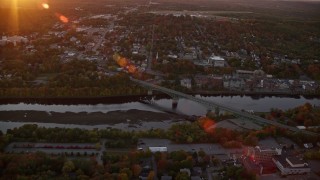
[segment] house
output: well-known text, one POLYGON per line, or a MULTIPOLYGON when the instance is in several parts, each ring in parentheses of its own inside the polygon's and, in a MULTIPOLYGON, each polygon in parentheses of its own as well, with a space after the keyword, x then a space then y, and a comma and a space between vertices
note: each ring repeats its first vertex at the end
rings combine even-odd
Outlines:
POLYGON ((223 83, 223 87, 225 88, 229 88, 233 89, 234 88, 238 89, 240 88, 244 88, 246 83, 243 79, 233 78, 229 78, 231 79, 224 79, 223 83))
POLYGON ((191 79, 186 78, 181 80, 180 81, 180 85, 189 89, 191 89, 192 85, 191 83, 191 79))
POLYGON ((192 51, 190 52, 186 52, 183 57, 183 59, 188 60, 192 60, 197 59, 197 55, 196 52, 192 51))
POLYGON ((304 146, 306 149, 310 149, 313 148, 313 144, 311 143, 305 143, 304 146))
POLYGON ((180 169, 180 172, 188 174, 189 178, 191 176, 191 172, 190 169, 186 168, 182 168, 184 169, 180 169))
POLYGON ((279 89, 289 89, 290 87, 290 86, 289 82, 284 81, 280 81, 278 84, 279 89))
POLYGON ((132 54, 138 54, 139 53, 140 45, 141 44, 138 44, 134 43, 133 46, 132 50, 132 54))
POLYGON ((279 155, 281 156, 274 156, 272 159, 275 164, 280 171, 280 174, 283 176, 290 175, 305 174, 310 173, 311 170, 308 164, 304 161, 295 157, 287 157, 283 155, 279 155))
POLYGON ((146 158, 142 160, 141 160, 140 164, 142 168, 142 169, 139 175, 139 179, 142 180, 147 180, 148 178, 149 173, 152 171, 151 164, 152 166, 152 162, 151 158, 146 158))
POLYGON ((166 56, 169 58, 176 59, 178 58, 178 56, 174 54, 170 54, 166 56))
POLYGON ((77 41, 77 38, 73 36, 69 39, 72 43, 73 42, 77 41))
POLYGON ((235 75, 240 78, 247 78, 245 79, 252 78, 254 74, 254 72, 253 71, 241 70, 236 70, 236 74, 235 75))
POLYGON ((215 67, 224 67, 225 65, 225 59, 219 56, 211 55, 208 60, 208 64, 211 64, 215 67))

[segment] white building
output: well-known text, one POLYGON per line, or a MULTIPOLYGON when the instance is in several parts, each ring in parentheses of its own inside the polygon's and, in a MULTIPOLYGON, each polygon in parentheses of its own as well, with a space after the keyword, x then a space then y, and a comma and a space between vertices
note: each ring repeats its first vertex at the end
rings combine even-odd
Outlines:
POLYGON ((159 152, 167 152, 167 147, 149 147, 149 149, 152 153, 159 152))
POLYGON ((186 168, 182 168, 184 169, 180 169, 180 172, 185 173, 190 177, 191 175, 191 173, 190 169, 186 168))
POLYGON ((0 41, 0 45, 4 45, 8 43, 13 43, 14 45, 15 47, 17 43, 27 43, 28 41, 28 39, 24 37, 20 36, 12 36, 10 37, 2 36, 2 39, 0 41))
POLYGON ((238 78, 228 78, 230 79, 225 79, 223 80, 223 84, 224 88, 229 88, 233 89, 244 88, 246 83, 245 84, 245 80, 238 78))
POLYGON ((211 55, 208 60, 208 64, 211 64, 215 67, 224 67, 225 65, 225 59, 219 56, 211 55))
POLYGON ((192 85, 191 83, 191 79, 183 79, 180 81, 180 85, 189 89, 191 89, 192 85))
POLYGON ((275 156, 272 159, 280 171, 281 175, 285 176, 288 175, 305 174, 310 173, 311 170, 307 163, 302 160, 295 157, 294 157, 275 156))

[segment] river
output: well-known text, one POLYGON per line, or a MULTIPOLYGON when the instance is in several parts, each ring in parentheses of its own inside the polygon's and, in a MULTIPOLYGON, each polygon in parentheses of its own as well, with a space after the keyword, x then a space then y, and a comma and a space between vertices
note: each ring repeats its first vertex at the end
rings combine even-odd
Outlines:
MULTIPOLYGON (((167 110, 171 110, 172 104, 172 100, 168 98, 158 97, 153 98, 154 105, 145 104, 140 101, 141 97, 132 99, 126 97, 122 97, 115 101, 114 98, 111 102, 108 98, 92 102, 90 99, 88 100, 77 101, 76 103, 41 103, 37 103, 37 101, 27 102, 4 103, 0 105, 0 111, 34 111, 57 112, 63 113, 64 112, 75 112, 73 113, 84 112, 90 113, 97 112, 103 112, 103 113, 120 110, 124 111, 133 109, 156 112, 162 112, 167 110)), ((252 110, 256 112, 266 112, 273 108, 285 110, 296 107, 308 102, 312 105, 320 106, 320 98, 313 98, 307 99, 304 97, 286 97, 272 96, 258 97, 260 98, 249 96, 206 96, 196 95, 196 97, 211 101, 240 110, 243 109, 248 110, 252 110)), ((195 102, 185 99, 179 99, 177 108, 174 111, 181 114, 201 116, 207 114, 207 109, 203 106, 195 102)), ((3 131, 9 128, 18 127, 26 123, 12 122, 4 122, 5 120, 0 118, 0 124, 3 131)), ((60 127, 60 125, 56 124, 36 123, 42 126, 51 127, 60 127)), ((77 126, 73 125, 71 127, 86 127, 79 125, 77 126)), ((108 126, 95 126, 98 128, 103 128, 108 126)), ((68 127, 70 126, 62 125, 61 127, 68 127)))
MULTIPOLYGON (((36 103, 35 101, 32 103, 20 102, 16 103, 0 104, 0 111, 30 110, 53 112, 85 112, 89 113, 94 112, 106 112, 120 110, 127 110, 134 109, 158 112, 163 110, 140 102, 137 98, 133 100, 129 98, 127 102, 125 97, 120 97, 119 101, 108 101, 108 99, 94 102, 85 99, 81 102, 77 101, 77 104, 71 103, 70 104, 63 102, 58 104, 56 103, 36 103)), ((296 107, 308 102, 312 105, 320 106, 320 98, 315 98, 307 99, 303 97, 287 97, 269 96, 258 98, 250 96, 204 96, 196 95, 196 97, 211 101, 237 109, 253 110, 257 112, 268 112, 272 108, 276 108, 284 110, 296 107)), ((174 111, 189 115, 196 115, 200 116, 203 115, 208 111, 205 107, 195 102, 185 99, 179 99, 177 109, 174 111)), ((154 98, 153 100, 157 106, 167 109, 171 109, 172 100, 168 98, 154 98)))

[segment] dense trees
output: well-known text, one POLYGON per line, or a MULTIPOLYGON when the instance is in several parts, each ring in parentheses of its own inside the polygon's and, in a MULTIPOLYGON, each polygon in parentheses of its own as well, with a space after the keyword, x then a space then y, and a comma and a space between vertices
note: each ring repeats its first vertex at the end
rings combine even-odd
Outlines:
POLYGON ((305 152, 304 157, 305 159, 320 160, 320 151, 314 150, 309 151, 305 152))
POLYGON ((256 179, 256 175, 253 173, 247 172, 244 167, 229 166, 227 167, 226 167, 222 170, 226 173, 225 174, 223 178, 223 179, 227 179, 225 180, 232 178, 238 180, 254 180, 256 179))
POLYGON ((60 157, 48 157, 43 153, 37 152, 39 153, 29 154, 0 154, 0 159, 3 163, 3 171, 1 172, 2 178, 7 179, 15 179, 19 177, 22 178, 27 178, 27 177, 35 179, 41 177, 50 179, 61 175, 61 171, 66 158, 60 157))
POLYGON ((31 125, 32 124, 27 124, 19 128, 15 128, 7 131, 7 136, 12 136, 15 141, 37 141, 58 142, 98 142, 100 137, 97 132, 95 134, 93 129, 92 131, 76 128, 71 129, 59 128, 49 128, 39 127, 35 124, 31 125))
MULTIPOLYGON (((0 134, 2 148, 8 143, 12 141, 35 141, 58 142, 97 142, 102 138, 109 139, 111 143, 116 143, 111 147, 119 148, 117 142, 123 140, 127 149, 133 147, 139 137, 148 137, 167 138, 177 143, 218 143, 227 148, 239 148, 243 144, 253 146, 257 145, 258 140, 271 136, 275 137, 282 136, 287 136, 294 140, 299 144, 306 142, 316 142, 320 139, 300 134, 294 134, 279 128, 269 126, 257 131, 243 132, 239 132, 222 128, 214 128, 214 122, 206 118, 201 118, 200 120, 192 123, 176 124, 171 127, 166 131, 162 130, 155 130, 131 132, 114 129, 90 130, 79 129, 53 128, 45 128, 34 125, 25 125, 19 128, 8 130, 6 134, 0 134)), ((76 176, 80 178, 98 177, 128 179, 136 178, 142 170, 141 160, 151 158, 151 151, 132 151, 128 154, 120 153, 104 153, 102 157, 103 165, 96 165, 96 161, 79 159, 68 160, 64 157, 51 157, 47 156, 42 153, 30 154, 0 154, 0 168, 5 169, 0 172, 2 176, 10 179, 18 177, 25 178, 30 177, 34 178, 40 176, 51 178, 76 176)), ((201 150, 197 152, 186 152, 182 150, 169 153, 155 153, 154 158, 158 167, 158 173, 167 172, 171 175, 178 177, 183 176, 176 173, 182 168, 191 168, 195 166, 205 167, 210 161, 210 157, 205 152, 201 150)), ((251 178, 253 177, 242 169, 233 167, 235 168, 225 169, 226 173, 226 177, 242 177, 251 178)), ((307 152, 304 158, 318 158, 318 152, 307 152)))
POLYGON ((305 104, 292 109, 286 110, 288 111, 284 111, 277 109, 271 109, 271 110, 270 114, 267 114, 266 117, 271 120, 277 120, 290 125, 300 125, 308 127, 306 128, 313 126, 319 126, 320 124, 320 119, 317 117, 320 117, 320 110, 318 107, 314 107, 309 103, 305 103, 305 104))

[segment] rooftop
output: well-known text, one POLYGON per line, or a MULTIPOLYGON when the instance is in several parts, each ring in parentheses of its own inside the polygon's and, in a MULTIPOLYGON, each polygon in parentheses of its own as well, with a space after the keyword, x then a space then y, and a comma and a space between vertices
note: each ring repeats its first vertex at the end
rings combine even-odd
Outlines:
POLYGON ((275 160, 280 162, 281 163, 283 167, 288 168, 302 168, 300 167, 294 167, 289 164, 287 160, 288 159, 292 164, 296 165, 296 163, 303 164, 305 165, 304 168, 309 168, 308 164, 303 161, 302 161, 295 157, 287 157, 283 155, 276 155, 278 156, 274 156, 274 158, 275 160))
POLYGON ((293 157, 288 157, 286 158, 287 160, 288 161, 294 165, 304 164, 308 164, 306 162, 301 159, 298 159, 297 157, 291 156, 293 157))

